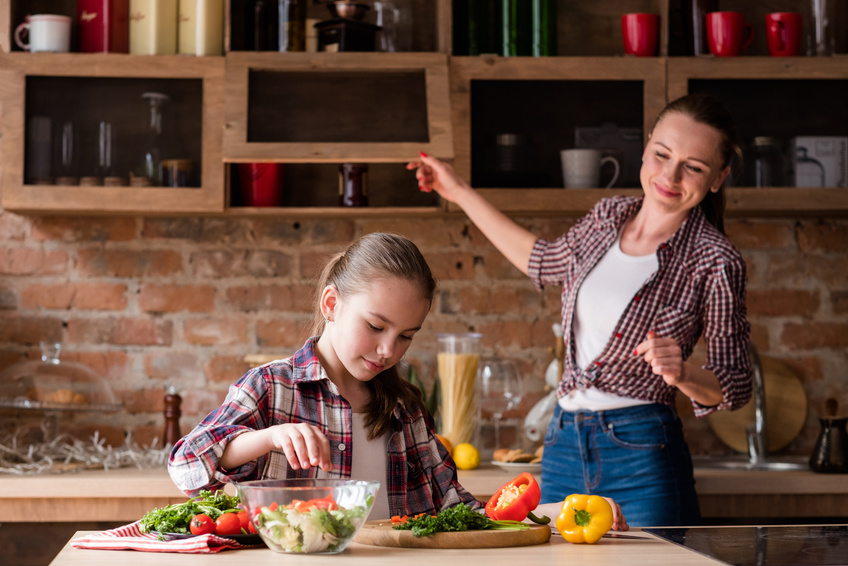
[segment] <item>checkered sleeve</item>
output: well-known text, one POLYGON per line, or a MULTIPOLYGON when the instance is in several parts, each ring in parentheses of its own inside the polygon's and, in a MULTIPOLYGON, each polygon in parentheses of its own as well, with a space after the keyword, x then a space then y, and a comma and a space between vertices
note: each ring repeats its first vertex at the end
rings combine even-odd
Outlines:
POLYGON ((707 351, 707 362, 704 368, 714 373, 718 378, 722 393, 722 401, 718 406, 706 407, 695 403, 694 408, 696 416, 704 416, 716 410, 736 410, 749 401, 752 393, 752 370, 749 351, 750 325, 747 320, 745 303, 746 271, 745 261, 737 253, 717 265, 710 278, 705 307, 704 337, 707 351))

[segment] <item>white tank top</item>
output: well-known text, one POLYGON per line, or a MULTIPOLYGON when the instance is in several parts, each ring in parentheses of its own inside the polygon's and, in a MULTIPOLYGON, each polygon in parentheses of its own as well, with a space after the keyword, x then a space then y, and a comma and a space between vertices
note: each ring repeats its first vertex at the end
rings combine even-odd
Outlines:
POLYGON ((351 472, 351 479, 358 480, 376 480, 381 483, 371 511, 369 515, 369 520, 382 519, 389 519, 391 515, 388 500, 387 469, 387 451, 388 433, 373 440, 368 440, 368 430, 365 426, 366 413, 352 413, 352 448, 353 452, 351 472))
MULTIPOLYGON (((624 311, 636 293, 658 268, 658 260, 655 253, 643 256, 628 256, 620 249, 620 235, 583 281, 577 295, 573 326, 576 348, 575 358, 579 367, 588 368, 607 345, 624 311)), ((582 409, 596 411, 614 409, 648 403, 642 400, 621 396, 591 388, 574 390, 558 400, 563 410, 574 411, 582 409)))

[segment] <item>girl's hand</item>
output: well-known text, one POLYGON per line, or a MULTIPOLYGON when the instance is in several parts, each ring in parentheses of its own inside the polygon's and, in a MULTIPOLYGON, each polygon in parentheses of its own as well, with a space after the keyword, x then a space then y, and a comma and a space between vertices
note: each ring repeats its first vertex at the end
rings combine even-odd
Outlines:
POLYGON ((332 470, 329 441, 325 435, 315 426, 305 423, 287 423, 271 427, 272 441, 275 448, 283 451, 290 467, 295 470, 317 466, 326 471, 332 470))
POLYGON ((611 505, 613 512, 613 521, 612 530, 625 531, 629 530, 629 526, 627 523, 620 506, 611 498, 603 497, 611 505))
POLYGON ((407 170, 416 170, 416 177, 421 191, 428 192, 435 190, 443 198, 451 202, 456 202, 456 198, 465 190, 471 190, 470 186, 461 178, 457 175, 452 166, 436 158, 420 153, 421 160, 411 162, 406 165, 407 170))
POLYGON ((681 350, 677 342, 671 338, 659 338, 654 331, 650 331, 646 340, 639 344, 636 349, 635 354, 644 356, 644 360, 651 365, 653 373, 662 377, 667 384, 675 387, 686 381, 686 373, 681 350))

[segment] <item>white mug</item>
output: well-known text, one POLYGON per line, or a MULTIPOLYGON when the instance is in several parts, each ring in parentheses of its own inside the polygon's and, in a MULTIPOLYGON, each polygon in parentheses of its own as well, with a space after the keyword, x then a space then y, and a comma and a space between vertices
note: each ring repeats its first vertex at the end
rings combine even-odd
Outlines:
POLYGON ((564 184, 566 188, 596 188, 599 184, 601 167, 606 163, 612 163, 615 169, 612 178, 604 188, 612 187, 617 180, 620 172, 620 166, 617 160, 610 156, 602 158, 600 150, 592 149, 569 149, 561 151, 561 160, 564 184))
POLYGON ((70 46, 71 18, 67 16, 50 14, 28 15, 26 21, 17 26, 15 33, 15 40, 18 46, 29 52, 69 52, 70 46), (24 42, 23 35, 27 35, 28 42, 24 42))

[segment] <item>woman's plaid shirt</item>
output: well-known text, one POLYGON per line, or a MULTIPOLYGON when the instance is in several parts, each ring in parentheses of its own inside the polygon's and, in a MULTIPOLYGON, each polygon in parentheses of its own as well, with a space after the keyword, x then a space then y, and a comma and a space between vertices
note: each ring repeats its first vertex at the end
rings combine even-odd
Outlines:
MULTIPOLYGON (((234 470, 221 470, 219 463, 225 447, 230 440, 247 431, 263 429, 277 424, 305 422, 318 427, 329 439, 333 469, 331 473, 320 472, 322 477, 349 478, 353 454, 351 407, 328 378, 314 352, 312 337, 294 356, 251 369, 231 387, 223 405, 211 413, 193 430, 174 446, 169 460, 169 473, 178 487, 189 496, 194 496, 202 489, 217 489, 230 482, 264 479, 318 477, 319 468, 293 470, 288 467, 283 452, 275 450, 234 470)), ((436 512, 463 502, 477 509, 483 506, 458 483, 455 465, 443 445, 435 440, 432 417, 420 411, 409 411, 399 403, 394 410, 395 431, 391 433, 387 445, 387 485, 389 505, 392 514, 405 515, 436 512)))
POLYGON ((751 368, 748 348, 750 332, 745 303, 746 265, 738 250, 708 222, 699 207, 695 207, 675 234, 657 249, 658 270, 631 299, 604 350, 588 368, 577 368, 572 326, 578 289, 587 275, 614 242, 625 221, 640 209, 642 198, 618 196, 602 200, 566 234, 552 242, 537 240, 529 260, 529 274, 539 290, 545 285, 562 285, 562 317, 566 350, 563 376, 558 389, 560 397, 573 389, 594 387, 618 395, 661 403, 674 407, 676 388, 666 384, 634 350, 652 329, 661 337, 675 338, 686 360, 703 334, 708 357, 704 368, 718 376, 723 398, 719 405, 709 408, 693 401, 694 414, 702 416, 719 409, 736 409, 745 404, 751 396, 751 368))

